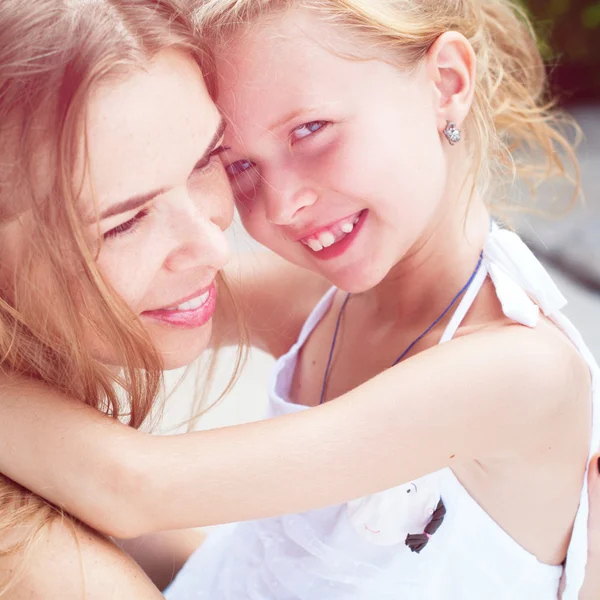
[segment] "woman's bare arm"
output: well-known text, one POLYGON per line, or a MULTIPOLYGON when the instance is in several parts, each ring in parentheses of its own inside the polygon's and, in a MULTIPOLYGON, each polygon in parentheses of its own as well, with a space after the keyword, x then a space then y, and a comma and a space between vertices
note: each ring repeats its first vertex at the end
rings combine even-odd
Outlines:
POLYGON ((567 427, 578 427, 589 401, 589 371, 569 344, 554 336, 518 327, 509 327, 458 339, 424 352, 388 370, 341 397, 321 407, 257 423, 174 436, 154 437, 129 429, 94 410, 63 398, 45 397, 39 391, 29 399, 8 397, 0 402, 6 413, 0 415, 0 470, 100 530, 119 537, 133 537, 153 531, 182 528, 279 515, 342 502, 400 484, 455 463, 512 453, 516 456, 539 448, 551 437, 559 438, 567 427))
POLYGON ((219 299, 219 317, 215 321, 215 339, 226 345, 236 345, 239 341, 237 326, 237 315, 240 314, 250 334, 250 344, 276 357, 285 353, 296 340, 306 319, 314 307, 330 286, 326 280, 310 271, 296 266, 268 251, 260 251, 240 255, 231 262, 225 271, 226 280, 235 300, 235 305, 223 289, 219 299))

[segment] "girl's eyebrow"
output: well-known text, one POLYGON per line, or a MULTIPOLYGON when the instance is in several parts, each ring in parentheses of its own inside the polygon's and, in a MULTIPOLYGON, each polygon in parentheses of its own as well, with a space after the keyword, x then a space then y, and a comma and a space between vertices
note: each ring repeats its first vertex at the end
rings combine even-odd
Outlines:
POLYGON ((282 118, 277 121, 266 130, 272 133, 281 128, 287 124, 291 121, 302 115, 311 113, 315 111, 316 107, 304 107, 299 109, 295 109, 289 112, 282 118))
MULTIPOLYGON (((127 212, 132 211, 146 204, 156 197, 166 192, 169 188, 164 187, 142 194, 134 196, 122 202, 117 203, 109 207, 102 212, 99 217, 100 220, 115 216, 127 212)), ((197 161, 196 166, 201 164, 208 159, 223 135, 226 127, 225 121, 222 116, 217 127, 206 149, 201 158, 197 161)), ((96 216, 89 220, 89 224, 96 223, 96 216)))

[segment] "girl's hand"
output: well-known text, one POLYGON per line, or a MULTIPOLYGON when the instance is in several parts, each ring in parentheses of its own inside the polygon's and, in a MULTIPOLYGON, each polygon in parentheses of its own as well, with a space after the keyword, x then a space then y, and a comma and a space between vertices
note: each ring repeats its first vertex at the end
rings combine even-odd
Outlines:
POLYGON ((590 510, 588 526, 588 558, 585 581, 579 596, 579 600, 596 600, 600 599, 600 461, 600 454, 594 456, 590 462, 588 478, 590 510))
MULTIPOLYGON (((588 557, 586 571, 585 580, 579 595, 579 600, 600 600, 600 454, 593 456, 590 462, 588 474, 588 491, 590 510, 588 524, 588 557)), ((558 596, 561 600, 566 584, 565 573, 563 572, 558 596)))

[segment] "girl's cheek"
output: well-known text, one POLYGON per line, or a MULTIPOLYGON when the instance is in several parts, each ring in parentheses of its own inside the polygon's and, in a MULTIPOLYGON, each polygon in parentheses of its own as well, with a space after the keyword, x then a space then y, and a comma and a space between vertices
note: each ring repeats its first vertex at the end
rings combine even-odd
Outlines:
POLYGON ((260 211, 249 209, 243 204, 237 204, 238 212, 243 226, 252 237, 261 241, 264 236, 261 235, 261 231, 266 223, 266 218, 260 216, 260 211))
POLYGON ((256 174, 250 174, 246 175, 242 175, 236 178, 230 180, 230 184, 237 208, 240 213, 245 212, 252 213, 260 200, 260 180, 256 174))
POLYGON ((347 183, 369 167, 362 155, 351 143, 343 144, 341 138, 329 144, 322 151, 306 160, 304 167, 305 174, 318 186, 325 189, 335 189, 353 188, 347 183))

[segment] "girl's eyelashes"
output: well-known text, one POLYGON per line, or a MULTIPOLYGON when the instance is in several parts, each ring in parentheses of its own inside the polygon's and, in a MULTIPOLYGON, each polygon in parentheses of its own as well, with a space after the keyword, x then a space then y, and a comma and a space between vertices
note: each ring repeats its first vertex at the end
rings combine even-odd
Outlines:
POLYGON ((103 234, 103 239, 106 241, 113 239, 125 234, 132 233, 135 231, 139 223, 147 216, 149 211, 148 209, 144 209, 136 214, 133 218, 117 226, 103 234))
POLYGON ((318 120, 316 121, 312 121, 301 125, 292 131, 290 136, 292 144, 299 141, 303 139, 311 136, 321 131, 332 123, 327 122, 329 121, 318 120))
POLYGON ((232 178, 235 178, 254 166, 254 163, 246 159, 242 159, 229 164, 225 168, 227 175, 232 178))
MULTIPOLYGON (((292 145, 306 138, 319 133, 330 126, 333 123, 322 120, 318 120, 305 123, 294 129, 290 135, 292 145)), ((228 176, 233 179, 245 173, 257 165, 248 159, 242 159, 224 166, 228 176)), ((226 151, 231 148, 225 148, 226 151)))

